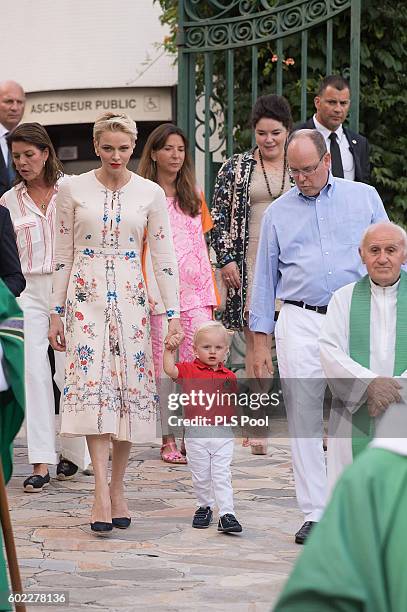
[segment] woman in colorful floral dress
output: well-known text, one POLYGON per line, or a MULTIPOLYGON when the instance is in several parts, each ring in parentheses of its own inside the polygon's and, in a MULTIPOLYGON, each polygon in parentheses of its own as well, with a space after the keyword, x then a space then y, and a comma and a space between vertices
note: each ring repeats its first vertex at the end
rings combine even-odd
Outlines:
POLYGON ((92 511, 91 528, 97 532, 111 531, 112 527, 128 527, 131 519, 124 495, 123 479, 132 443, 155 438, 157 398, 150 335, 149 308, 141 266, 140 253, 146 233, 155 273, 166 308, 169 321, 168 336, 181 342, 183 336, 179 320, 178 271, 170 231, 164 193, 159 186, 129 171, 127 165, 134 148, 137 133, 134 121, 124 114, 105 113, 94 125, 94 144, 96 153, 101 159, 101 168, 67 179, 60 188, 57 199, 56 263, 54 272, 50 340, 56 350, 66 350, 65 383, 61 427, 61 435, 86 435, 95 475, 95 498, 92 511), (110 439, 113 443, 112 469, 110 488, 108 484, 108 464, 110 439), (62 319, 65 315, 65 331, 62 319))
MULTIPOLYGON (((194 332, 200 325, 212 319, 213 308, 218 304, 213 275, 204 234, 213 228, 213 224, 203 194, 197 187, 193 164, 188 148, 188 142, 182 130, 171 123, 159 125, 150 135, 143 150, 138 169, 139 174, 158 183, 163 189, 165 193, 178 266, 180 283, 180 316, 185 337, 180 347, 179 356, 180 361, 192 361, 194 357, 192 344, 194 332)), ((163 379, 163 347, 165 310, 148 257, 146 274, 149 294, 154 302, 151 316, 153 351, 157 379, 163 379)), ((163 383, 160 403, 161 413, 162 437, 161 459, 169 463, 186 463, 186 459, 177 448, 174 435, 170 430, 168 424, 168 413, 165 397, 168 393, 168 386, 163 383)))
MULTIPOLYGON (((248 327, 248 317, 252 284, 262 217, 267 207, 278 197, 291 187, 286 160, 285 149, 286 140, 292 128, 292 118, 289 104, 284 97, 272 94, 259 97, 252 110, 252 126, 255 133, 256 147, 240 155, 235 154, 224 163, 217 176, 211 211, 214 227, 211 234, 211 240, 227 291, 226 307, 223 313, 223 323, 228 328, 244 332, 246 344, 245 371, 247 380, 253 378, 253 334, 248 327)), ((252 439, 250 443, 253 454, 266 454, 266 440, 252 439)))

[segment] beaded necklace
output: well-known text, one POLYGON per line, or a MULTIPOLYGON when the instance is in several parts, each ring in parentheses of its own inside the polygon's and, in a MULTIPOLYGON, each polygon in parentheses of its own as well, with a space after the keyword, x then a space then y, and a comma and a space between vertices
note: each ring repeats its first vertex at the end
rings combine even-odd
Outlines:
POLYGON ((271 190, 267 175, 264 166, 263 157, 259 147, 258 149, 259 158, 264 178, 266 186, 270 199, 275 199, 279 197, 283 194, 285 185, 286 177, 286 152, 284 153, 283 166, 282 177, 282 181, 280 191, 277 196, 273 196, 271 190))

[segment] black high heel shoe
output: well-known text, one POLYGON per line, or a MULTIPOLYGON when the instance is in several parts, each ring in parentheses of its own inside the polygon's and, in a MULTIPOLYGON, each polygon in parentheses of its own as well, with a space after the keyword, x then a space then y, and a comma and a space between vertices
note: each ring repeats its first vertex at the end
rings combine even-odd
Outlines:
POLYGON ((112 518, 112 524, 113 526, 121 529, 125 529, 129 527, 131 523, 131 518, 125 517, 122 517, 118 518, 112 518))
POLYGON ((113 523, 106 522, 100 521, 96 521, 92 523, 90 523, 91 530, 94 532, 99 533, 106 533, 112 531, 113 527, 113 523))

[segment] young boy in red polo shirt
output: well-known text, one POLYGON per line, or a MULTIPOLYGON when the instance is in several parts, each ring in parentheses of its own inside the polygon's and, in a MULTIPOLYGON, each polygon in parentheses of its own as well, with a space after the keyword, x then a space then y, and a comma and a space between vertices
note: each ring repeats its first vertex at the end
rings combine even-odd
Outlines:
POLYGON ((235 413, 233 406, 237 390, 237 382, 235 374, 223 366, 229 350, 229 334, 221 323, 214 321, 209 321, 199 326, 194 335, 193 344, 196 359, 191 363, 175 363, 175 349, 168 342, 164 352, 164 370, 169 377, 181 384, 184 397, 189 397, 189 402, 185 409, 185 444, 195 492, 199 506, 194 515, 192 526, 196 528, 207 528, 212 523, 215 500, 219 511, 218 531, 229 533, 243 531, 234 514, 233 493, 230 467, 233 455, 234 439, 230 424, 231 418, 235 413))

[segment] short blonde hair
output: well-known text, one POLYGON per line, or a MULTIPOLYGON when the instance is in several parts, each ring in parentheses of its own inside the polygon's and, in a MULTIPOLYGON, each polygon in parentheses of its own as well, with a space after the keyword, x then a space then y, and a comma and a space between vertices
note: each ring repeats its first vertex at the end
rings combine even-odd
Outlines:
POLYGON ((224 334, 225 342, 229 347, 232 340, 233 332, 229 332, 222 324, 222 323, 218 321, 211 320, 201 324, 197 327, 194 333, 193 340, 193 345, 195 346, 198 340, 199 334, 206 331, 215 330, 222 332, 224 334))
POLYGON ((129 136, 133 145, 135 144, 137 137, 137 129, 135 121, 126 114, 122 113, 107 112, 97 118, 94 124, 93 131, 93 137, 95 142, 98 143, 103 132, 108 131, 121 131, 129 136))

